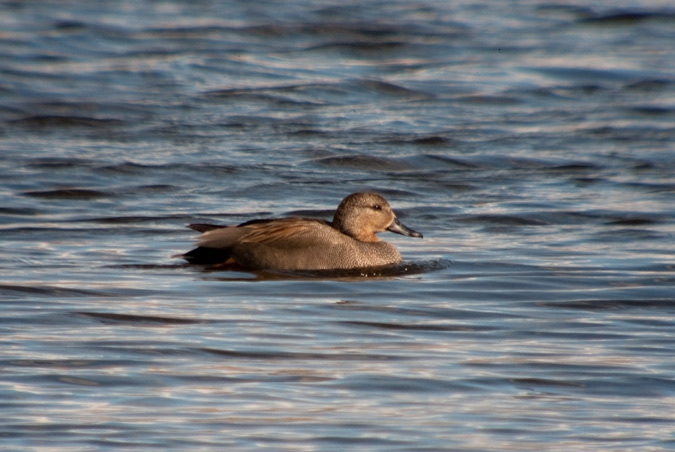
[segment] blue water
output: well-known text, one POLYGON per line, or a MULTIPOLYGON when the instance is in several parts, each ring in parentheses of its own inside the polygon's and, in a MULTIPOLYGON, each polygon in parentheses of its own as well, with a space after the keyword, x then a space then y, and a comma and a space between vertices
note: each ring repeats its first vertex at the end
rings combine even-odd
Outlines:
POLYGON ((286 2, 251 1, 4 2, 0 7, 0 411, 0 450, 137 450, 584 451, 669 450, 675 447, 675 10, 669 2, 588 2, 364 1, 343 3, 301 0, 286 2), (406 225, 425 234, 423 240, 380 234, 400 249, 406 262, 395 271, 299 274, 208 271, 170 257, 192 248, 196 234, 184 227, 191 222, 237 223, 292 214, 328 219, 343 196, 364 189, 382 192, 406 225))

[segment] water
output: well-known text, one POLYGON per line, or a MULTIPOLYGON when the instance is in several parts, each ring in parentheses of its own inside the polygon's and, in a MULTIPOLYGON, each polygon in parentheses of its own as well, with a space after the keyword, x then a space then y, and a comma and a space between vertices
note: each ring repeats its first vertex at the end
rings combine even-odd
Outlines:
POLYGON ((300 0, 293 2, 4 2, 0 16, 0 342, 0 447, 4 450, 373 450, 584 450, 667 450, 675 447, 675 126, 675 11, 669 2, 461 2, 330 2, 300 0), (170 257, 191 248, 195 234, 184 227, 191 222, 239 223, 254 218, 299 214, 328 219, 342 197, 363 188, 384 193, 404 223, 424 234, 424 240, 381 234, 404 254, 405 264, 394 273, 289 274, 204 271, 170 257))

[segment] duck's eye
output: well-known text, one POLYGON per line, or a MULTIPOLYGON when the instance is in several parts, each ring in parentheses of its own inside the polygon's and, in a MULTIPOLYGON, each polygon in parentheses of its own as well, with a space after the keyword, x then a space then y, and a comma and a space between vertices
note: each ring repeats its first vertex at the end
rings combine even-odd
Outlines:
POLYGON ((373 205, 372 208, 377 211, 381 211, 382 209, 381 205, 377 204, 375 205, 373 205))

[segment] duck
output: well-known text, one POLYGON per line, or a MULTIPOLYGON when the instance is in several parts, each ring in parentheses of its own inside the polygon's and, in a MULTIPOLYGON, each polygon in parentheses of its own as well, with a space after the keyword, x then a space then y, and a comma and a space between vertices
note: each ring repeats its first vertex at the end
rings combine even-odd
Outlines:
POLYGON ((275 270, 288 271, 311 270, 340 270, 386 266, 400 263, 402 259, 400 252, 391 244, 379 239, 376 234, 387 231, 411 237, 423 238, 422 234, 401 223, 384 197, 374 192, 357 192, 346 196, 340 203, 331 221, 301 217, 291 217, 272 219, 256 219, 234 226, 227 226, 208 224, 189 224, 189 228, 201 233, 197 241, 197 247, 184 254, 173 256, 182 258, 191 264, 240 268, 251 270, 275 270))

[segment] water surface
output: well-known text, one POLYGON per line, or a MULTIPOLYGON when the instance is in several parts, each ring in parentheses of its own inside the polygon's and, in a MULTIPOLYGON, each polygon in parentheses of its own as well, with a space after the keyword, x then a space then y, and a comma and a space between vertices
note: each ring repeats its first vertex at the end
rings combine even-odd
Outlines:
POLYGON ((303 0, 292 2, 5 2, 0 19, 0 342, 1 443, 6 450, 341 450, 603 450, 670 450, 675 444, 675 210, 675 55, 674 10, 668 2, 507 2, 330 2, 303 0), (424 240, 381 234, 401 250, 406 262, 394 272, 292 274, 209 271, 170 257, 191 248, 196 234, 185 227, 192 222, 234 223, 293 214, 328 219, 343 196, 365 188, 384 194, 404 223, 424 234, 424 240))

